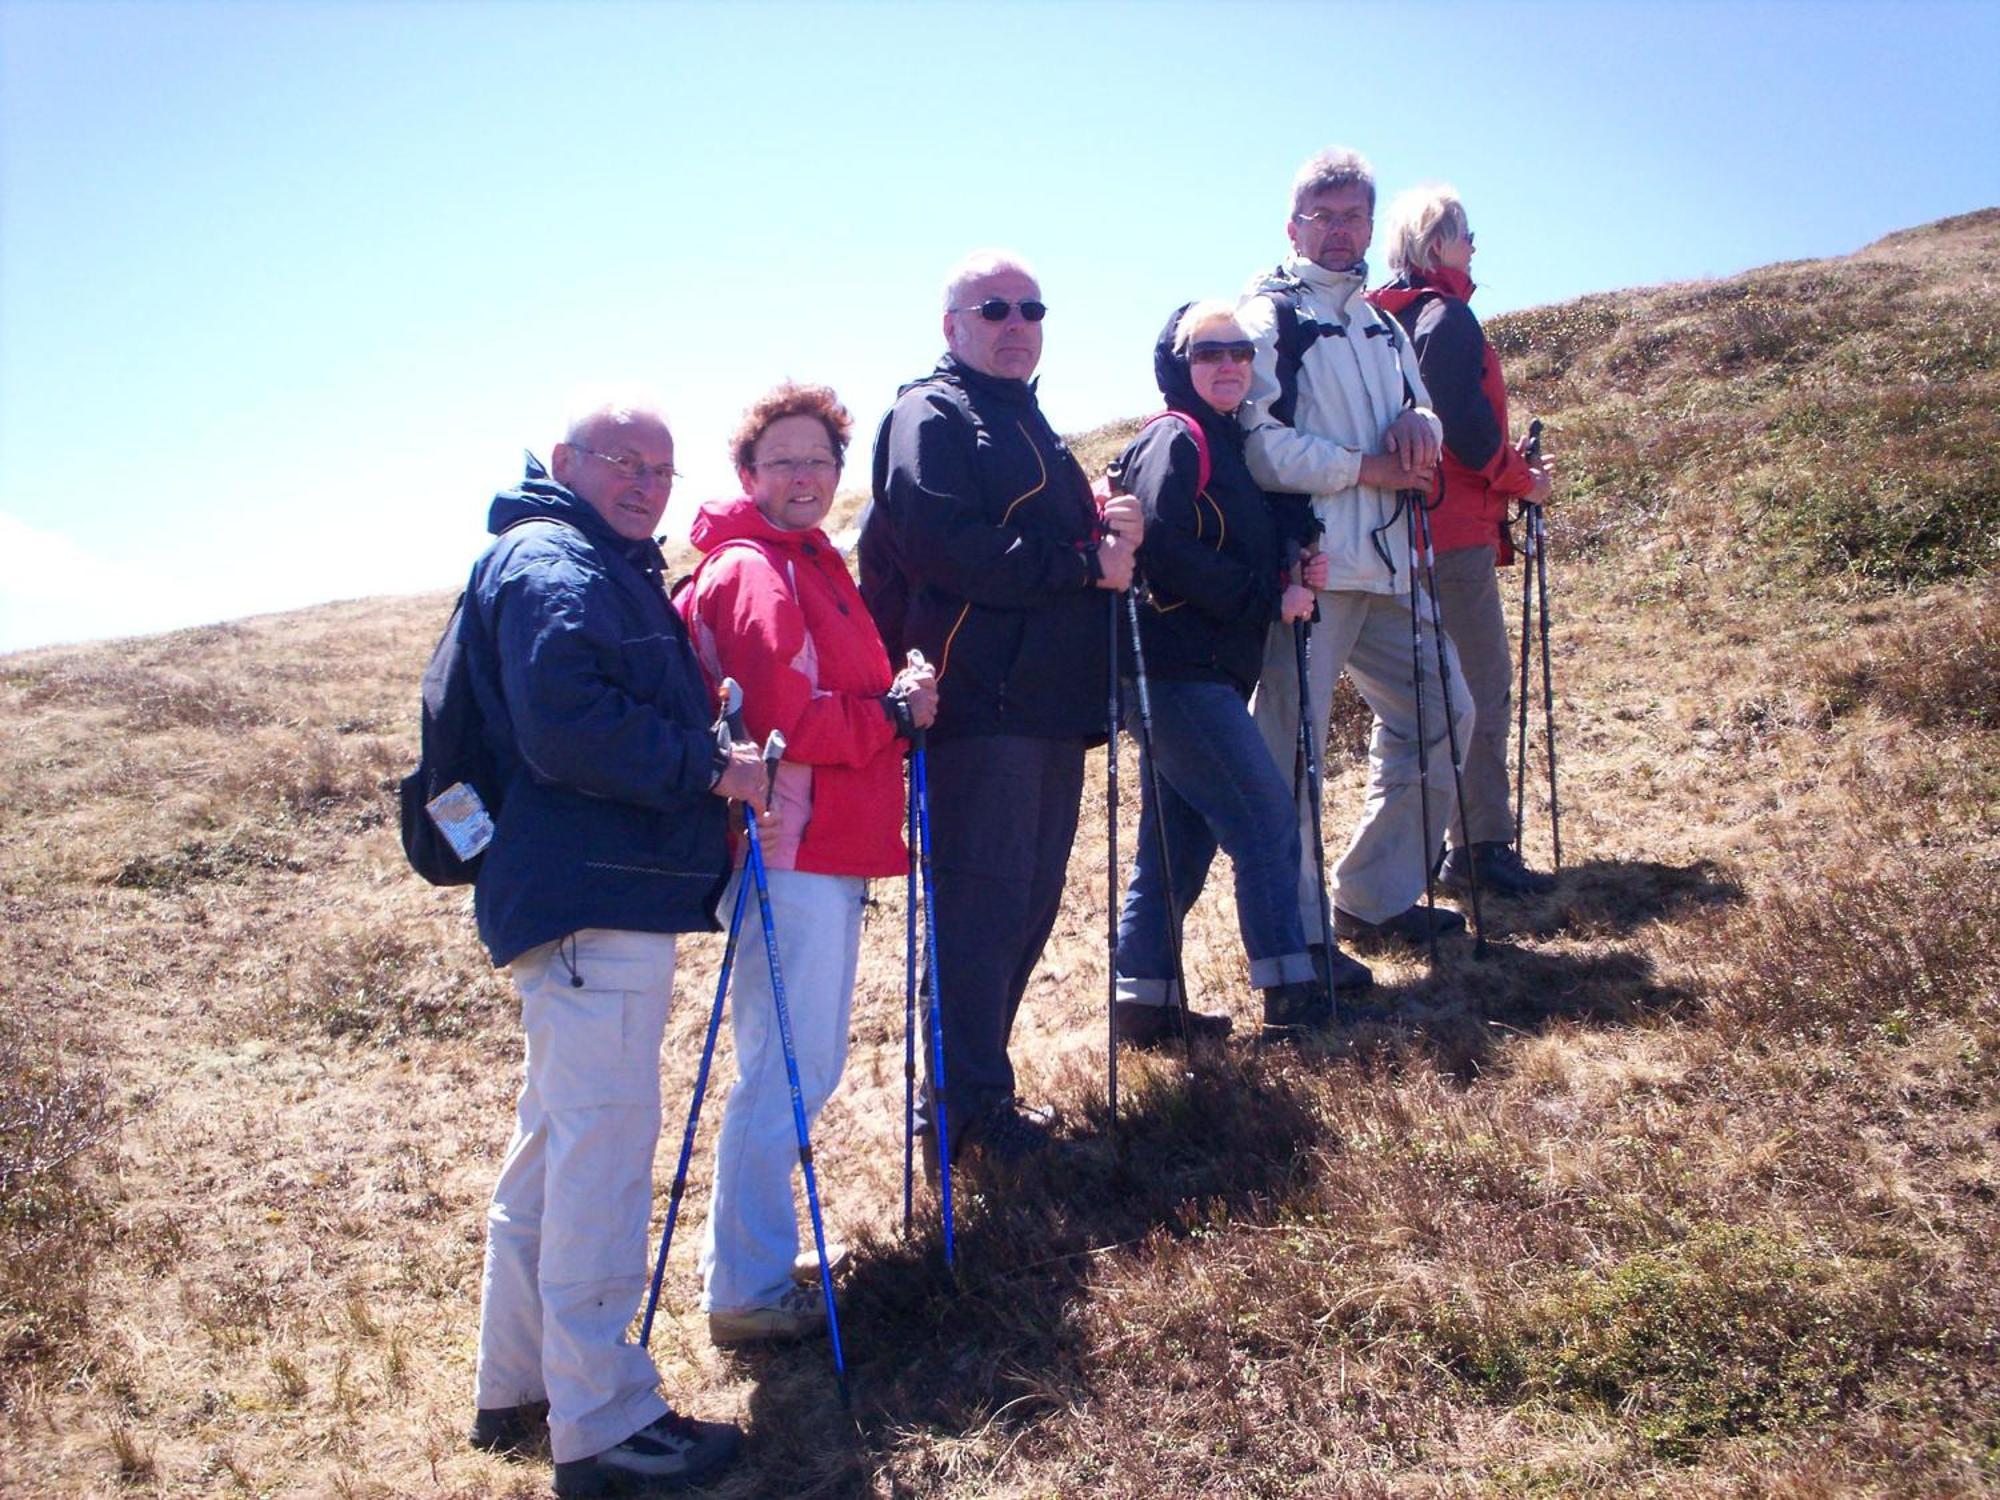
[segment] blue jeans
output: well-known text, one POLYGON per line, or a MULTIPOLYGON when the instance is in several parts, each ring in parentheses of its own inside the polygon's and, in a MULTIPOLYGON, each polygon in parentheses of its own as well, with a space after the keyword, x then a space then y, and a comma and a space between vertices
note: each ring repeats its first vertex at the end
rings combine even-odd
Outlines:
MULTIPOLYGON (((1235 892, 1239 926, 1254 986, 1261 989, 1315 978, 1297 901, 1300 837, 1292 787, 1273 761, 1240 693, 1219 681, 1150 680, 1153 752, 1161 785, 1157 807, 1151 777, 1142 775, 1142 805, 1137 860, 1122 910, 1115 964, 1121 1001, 1159 1005, 1181 1002, 1174 985, 1160 829, 1164 827, 1178 927, 1199 895, 1218 846, 1228 853, 1235 867, 1235 892)), ((1138 698, 1130 681, 1123 692, 1129 728, 1138 724, 1138 698)))

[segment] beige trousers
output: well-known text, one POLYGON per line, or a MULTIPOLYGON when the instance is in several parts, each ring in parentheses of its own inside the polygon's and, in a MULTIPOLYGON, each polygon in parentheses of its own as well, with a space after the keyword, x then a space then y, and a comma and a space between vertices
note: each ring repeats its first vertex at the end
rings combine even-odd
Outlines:
MULTIPOLYGON (((1418 662, 1413 669, 1411 595, 1327 590, 1319 594, 1320 621, 1310 629, 1308 723, 1324 753, 1333 685, 1343 667, 1375 715, 1369 755, 1369 793, 1361 818, 1332 873, 1330 898, 1339 908, 1365 921, 1379 922, 1398 915, 1423 898, 1426 862, 1442 842, 1446 825, 1455 815, 1454 783, 1427 595, 1419 597, 1420 635, 1418 662), (1419 782, 1416 679, 1421 679, 1428 776, 1419 782)), ((1297 757, 1300 701, 1293 626, 1276 624, 1271 631, 1252 713, 1280 772, 1292 777, 1297 757)), ((1309 794, 1300 780, 1301 841, 1300 910, 1309 936, 1317 942, 1320 922, 1309 794)), ((1446 647, 1461 746, 1468 742, 1474 720, 1449 640, 1446 647)))
MULTIPOLYGON (((1435 561, 1436 586, 1446 635, 1456 650, 1463 675, 1453 683, 1454 696, 1469 695, 1476 716, 1469 744, 1461 740, 1464 753, 1464 823, 1471 842, 1513 842, 1513 826, 1507 750, 1512 718, 1514 663, 1497 580, 1495 547, 1489 544, 1440 552, 1435 561)), ((1460 822, 1452 821, 1448 841, 1456 848, 1461 842, 1460 822)))

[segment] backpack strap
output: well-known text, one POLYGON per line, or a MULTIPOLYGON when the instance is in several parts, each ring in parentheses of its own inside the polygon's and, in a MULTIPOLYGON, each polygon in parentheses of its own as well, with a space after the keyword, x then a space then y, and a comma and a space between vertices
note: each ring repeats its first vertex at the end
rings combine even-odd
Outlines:
MULTIPOLYGON (((694 615, 695 593, 700 579, 711 564, 730 549, 743 549, 759 555, 786 584, 795 605, 798 601, 798 583, 792 560, 781 555, 776 548, 758 538, 742 536, 726 539, 704 554, 693 571, 675 584, 671 600, 687 626, 699 662, 712 681, 720 681, 722 674, 714 635, 694 615)), ((808 636, 807 661, 799 665, 817 687, 816 659, 811 658, 811 644, 808 636)))
POLYGON ((1294 426, 1299 376, 1305 355, 1322 336, 1345 336, 1345 328, 1299 317, 1306 284, 1284 271, 1281 266, 1259 284, 1258 293, 1270 299, 1276 320, 1276 378, 1279 392, 1268 408, 1272 417, 1287 426, 1294 426))
POLYGON ((1197 447, 1199 460, 1197 493, 1208 490, 1212 475, 1212 460, 1208 437, 1197 418, 1189 413, 1172 408, 1153 415, 1142 425, 1141 432, 1164 420, 1177 419, 1186 429, 1197 447))

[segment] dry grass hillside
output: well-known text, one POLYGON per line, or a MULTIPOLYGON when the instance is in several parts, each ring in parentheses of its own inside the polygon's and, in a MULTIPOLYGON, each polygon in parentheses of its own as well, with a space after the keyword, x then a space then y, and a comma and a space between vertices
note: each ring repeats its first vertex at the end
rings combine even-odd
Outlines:
MULTIPOLYGON (((676 1402, 749 1424, 748 1456, 718 1496, 1945 1496, 2000 1490, 2000 595, 1996 582, 2000 211, 1898 234, 1855 255, 1495 318, 1522 420, 1541 414, 1568 479, 1552 518, 1565 872, 1553 896, 1491 908, 1493 952, 1377 965, 1398 1016, 1309 1045, 1127 1060, 1121 1155, 1106 1149, 1102 1069, 1105 891, 1101 769, 1095 773, 1063 918, 1022 1014, 1024 1089, 1063 1108, 1070 1148, 1016 1193, 961 1202, 959 1279, 943 1274, 934 1222, 900 1240, 901 883, 884 883, 869 919, 850 1070, 817 1141, 830 1224, 859 1247, 842 1303, 856 1403, 840 1412, 822 1347, 736 1358, 708 1347, 692 1294, 706 1171, 697 1172, 654 1345, 676 1402)), ((484 1197, 506 1137, 520 1048, 507 985, 484 965, 461 894, 423 887, 395 846, 390 788, 414 753, 414 686, 446 599, 345 603, 141 640, 0 657, 0 1243, 0 1495, 527 1496, 546 1493, 545 1462, 506 1463, 465 1449, 484 1197)), ((1197 909, 1187 958, 1200 998, 1255 1028, 1222 877, 1197 909)), ((665 1062, 671 1122, 685 1106, 720 941, 689 941, 665 1062)), ((1328 828, 1348 828, 1360 802, 1359 721, 1348 713, 1328 784, 1328 828)), ((1529 856, 1547 863, 1547 809, 1531 801, 1529 856)), ((1101 463, 1130 424, 1081 440, 1101 463)), ((660 1209, 679 1127, 662 1142, 660 1209)))

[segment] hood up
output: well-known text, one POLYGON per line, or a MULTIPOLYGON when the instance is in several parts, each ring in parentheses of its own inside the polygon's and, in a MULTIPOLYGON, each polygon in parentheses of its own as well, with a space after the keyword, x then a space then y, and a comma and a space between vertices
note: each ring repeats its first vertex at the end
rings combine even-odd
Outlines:
POLYGON ((1193 303, 1181 304, 1169 317, 1156 342, 1154 354, 1155 380, 1167 407, 1196 417, 1213 447, 1219 444, 1241 451, 1244 435, 1234 413, 1227 415, 1219 413, 1203 399, 1195 389, 1186 356, 1174 350, 1175 335, 1180 320, 1193 303))

